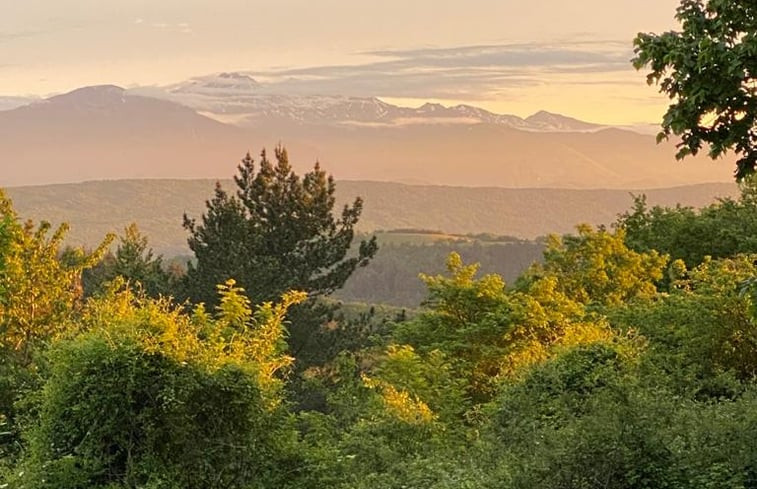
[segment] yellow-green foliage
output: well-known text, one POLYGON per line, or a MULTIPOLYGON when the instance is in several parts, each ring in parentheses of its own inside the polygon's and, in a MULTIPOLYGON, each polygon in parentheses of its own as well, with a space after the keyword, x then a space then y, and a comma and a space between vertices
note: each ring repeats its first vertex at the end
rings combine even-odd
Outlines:
POLYGON ((449 277, 420 275, 421 280, 426 284, 430 295, 426 305, 431 307, 438 313, 448 318, 454 323, 461 326, 479 319, 488 312, 500 305, 505 296, 505 281, 499 276, 491 273, 479 279, 475 279, 479 266, 478 264, 464 265, 462 259, 458 253, 454 252, 448 256, 446 263, 449 277))
POLYGON ((500 373, 506 377, 517 375, 529 368, 552 357, 558 351, 567 346, 614 341, 615 335, 606 322, 599 316, 587 313, 584 305, 568 297, 561 289, 559 278, 555 276, 547 276, 530 282, 525 290, 513 291, 511 295, 511 328, 507 334, 508 352, 501 358, 500 373))
POLYGON ((241 288, 236 287, 233 280, 218 286, 220 302, 215 315, 209 315, 201 304, 189 315, 166 299, 151 299, 124 286, 124 282, 116 280, 104 295, 90 300, 82 312, 80 321, 82 329, 104 333, 116 343, 123 337, 136 338, 147 352, 160 353, 179 362, 191 362, 213 371, 231 363, 254 369, 261 387, 275 393, 280 387, 280 374, 291 366, 293 358, 286 354, 286 341, 285 316, 289 307, 305 300, 307 294, 300 292, 286 292, 278 304, 267 302, 253 308, 241 288))
POLYGON ((613 233, 603 230, 595 230, 589 225, 580 225, 576 227, 579 234, 560 237, 553 235, 549 237, 545 254, 545 264, 532 267, 529 275, 536 276, 546 275, 556 277, 561 291, 573 299, 584 304, 593 303, 605 305, 616 305, 639 298, 651 298, 656 292, 655 282, 661 280, 668 258, 655 251, 644 253, 638 253, 628 248, 625 243, 625 232, 622 228, 613 233))
POLYGON ((476 280, 477 265, 464 265, 458 254, 453 254, 447 259, 450 276, 422 277, 429 287, 429 310, 411 322, 396 329, 395 336, 398 343, 406 343, 427 354, 436 350, 457 361, 456 368, 460 376, 467 379, 467 394, 476 402, 489 400, 495 394, 500 380, 516 375, 521 371, 550 358, 567 346, 616 341, 615 335, 600 315, 588 312, 585 303, 616 301, 621 294, 638 297, 655 291, 651 277, 658 274, 665 259, 651 260, 653 270, 648 267, 646 258, 629 251, 622 244, 622 236, 585 231, 587 239, 575 242, 558 256, 554 247, 552 260, 539 275, 535 271, 514 290, 507 290, 501 277, 492 274, 476 280), (579 294, 573 272, 556 267, 555 263, 584 263, 584 256, 593 260, 595 273, 604 273, 607 280, 619 275, 627 284, 616 288, 608 286, 597 289, 582 285, 579 294), (585 302, 575 299, 575 295, 583 297, 585 302), (596 298, 588 293, 599 293, 596 298))
MULTIPOLYGON (((434 350, 426 354, 419 354, 411 345, 390 345, 378 360, 376 366, 371 370, 370 377, 365 376, 366 384, 380 392, 386 406, 400 413, 399 405, 407 406, 403 413, 417 412, 413 416, 426 421, 437 418, 447 421, 460 415, 465 408, 464 397, 464 381, 457 374, 453 364, 440 350, 434 350)), ((405 413, 399 418, 408 418, 405 413)))
POLYGON ((253 308, 232 280, 219 287, 220 301, 215 315, 207 314, 201 306, 189 315, 166 299, 151 299, 126 287, 123 280, 115 280, 103 295, 90 300, 81 312, 77 330, 72 330, 49 351, 51 370, 40 393, 37 413, 28 423, 29 448, 16 481, 21 487, 42 488, 139 487, 206 488, 245 487, 282 487, 277 475, 286 462, 277 462, 277 457, 286 456, 292 437, 282 407, 283 376, 293 360, 286 354, 284 317, 288 307, 306 299, 304 293, 286 293, 279 304, 266 303, 253 308))
MULTIPOLYGON (((543 265, 534 266, 510 289, 500 275, 477 276, 478 266, 466 264, 456 252, 448 257, 446 275, 421 276, 430 294, 423 310, 378 329, 355 319, 366 340, 352 341, 334 360, 311 364, 289 383, 294 358, 287 348, 285 318, 288 308, 306 299, 306 293, 286 292, 278 303, 253 304, 232 279, 218 286, 213 308, 150 298, 118 279, 86 304, 78 300, 77 273, 90 259, 79 252, 57 256, 64 227, 48 239, 49 226, 20 226, 7 200, 0 200, 0 325, 3 329, 0 369, 0 474, 9 489, 230 488, 528 488, 698 489, 702 487, 755 487, 757 424, 757 255, 704 260, 689 270, 681 259, 671 262, 664 277, 667 255, 629 250, 624 229, 614 232, 579 225, 577 235, 550 238, 543 265), (18 362, 30 346, 49 345, 37 364, 18 362)), ((343 320, 330 315, 327 329, 343 320)), ((297 308, 305 319, 313 310, 297 308)))
POLYGON ((113 236, 108 237, 94 252, 87 254, 79 249, 61 256, 62 243, 69 228, 64 223, 49 235, 52 228, 49 223, 43 222, 36 226, 31 222, 20 223, 9 199, 0 190, 0 220, 3 224, 3 245, 0 250, 2 264, 0 275, 0 346, 16 352, 22 363, 28 362, 32 347, 38 342, 47 342, 64 331, 68 320, 76 307, 81 296, 80 283, 82 270, 95 264, 102 256, 113 236))
POLYGON ((364 384, 369 388, 379 392, 384 407, 389 414, 399 420, 411 424, 420 424, 429 423, 437 418, 427 404, 414 395, 403 389, 398 389, 390 383, 364 375, 363 380, 364 384))

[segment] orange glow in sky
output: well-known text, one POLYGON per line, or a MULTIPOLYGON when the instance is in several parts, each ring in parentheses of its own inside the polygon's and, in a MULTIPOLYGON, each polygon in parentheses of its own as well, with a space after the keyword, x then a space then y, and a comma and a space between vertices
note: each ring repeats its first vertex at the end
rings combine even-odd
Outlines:
POLYGON ((127 87, 166 84, 209 73, 240 70, 282 81, 281 89, 369 96, 410 105, 434 100, 447 105, 467 102, 496 112, 526 115, 543 109, 601 123, 625 124, 657 121, 667 103, 627 62, 632 56, 632 38, 640 31, 662 32, 675 26, 673 16, 678 0, 529 0, 469 0, 465 2, 429 0, 389 0, 356 2, 352 0, 216 0, 108 0, 1 0, 3 14, 0 18, 0 95, 50 95, 83 86, 108 83, 127 87))

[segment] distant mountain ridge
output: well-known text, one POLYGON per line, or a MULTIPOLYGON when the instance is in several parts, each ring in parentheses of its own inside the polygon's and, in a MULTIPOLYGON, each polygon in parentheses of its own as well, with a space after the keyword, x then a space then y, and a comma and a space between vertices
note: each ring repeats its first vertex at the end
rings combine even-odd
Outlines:
MULTIPOLYGON (((385 182, 337 181, 337 206, 341 205, 361 195, 366 203, 358 228, 365 232, 396 229, 432 229, 454 234, 489 233, 530 239, 549 233, 570 233, 578 223, 607 224, 614 222, 618 214, 630 209, 632 202, 631 194, 646 194, 650 205, 683 205, 699 207, 709 204, 719 197, 738 195, 736 184, 706 184, 653 190, 596 190, 479 188, 409 185, 385 182)), ((204 209, 204 201, 211 197, 215 182, 211 180, 122 180, 89 182, 78 184, 19 187, 7 189, 22 218, 45 219, 55 223, 66 221, 71 224, 71 243, 93 246, 108 232, 120 233, 127 224, 136 221, 158 251, 172 255, 187 253, 186 233, 181 224, 183 213, 199 217, 204 209)), ((224 188, 233 190, 231 181, 223 181, 224 188)))
POLYGON ((81 88, 62 95, 55 96, 13 109, 0 112, 0 186, 75 181, 105 178, 143 178, 187 176, 210 177, 232 173, 247 138, 243 131, 198 114, 192 109, 174 102, 136 95, 116 86, 106 85, 81 88), (218 169, 218 161, 228 163, 222 168, 218 169))
POLYGON ((9 110, 35 102, 37 100, 36 98, 17 96, 0 96, 0 111, 9 110))
POLYGON ((427 103, 417 108, 395 106, 374 97, 351 97, 279 93, 244 73, 221 73, 192 79, 165 87, 147 87, 132 89, 133 93, 175 101, 222 121, 253 128, 265 123, 326 124, 400 125, 407 124, 492 124, 521 130, 545 132, 574 132, 598 130, 606 126, 580 121, 576 119, 543 111, 538 112, 525 119, 514 115, 498 114, 470 105, 460 105, 449 107, 436 103, 427 103))
POLYGON ((113 86, 86 87, 0 113, 0 186, 74 182, 101 179, 156 178, 230 178, 243 154, 282 143, 288 148, 295 171, 307 171, 317 160, 339 180, 365 180, 424 183, 431 185, 582 188, 650 188, 732 180, 732 159, 713 163, 703 156, 676 163, 672 143, 657 145, 653 136, 615 128, 601 128, 563 116, 540 111, 527 119, 490 113, 471 106, 446 107, 430 103, 415 109, 402 108, 374 99, 243 94, 257 90, 254 81, 230 75, 215 83, 193 84, 190 92, 199 99, 227 104, 220 107, 237 120, 234 124, 222 122, 188 105, 113 86), (252 125, 247 111, 252 104, 265 104, 252 125), (236 91, 238 95, 221 98, 205 96, 203 90, 210 93, 236 91), (240 112, 234 112, 235 104, 241 104, 240 112))

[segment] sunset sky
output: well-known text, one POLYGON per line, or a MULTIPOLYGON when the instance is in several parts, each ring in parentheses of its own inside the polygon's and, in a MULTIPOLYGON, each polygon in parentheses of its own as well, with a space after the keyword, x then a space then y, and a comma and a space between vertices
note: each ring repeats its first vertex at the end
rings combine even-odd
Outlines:
POLYGON ((108 83, 122 86, 161 85, 220 71, 244 71, 284 92, 378 96, 390 102, 412 105, 434 100, 445 104, 470 103, 498 112, 524 116, 543 109, 602 123, 658 122, 666 102, 630 65, 633 37, 640 31, 661 32, 675 27, 673 16, 678 0, 387 0, 107 0, 0 0, 0 95, 50 95, 83 86, 108 83))

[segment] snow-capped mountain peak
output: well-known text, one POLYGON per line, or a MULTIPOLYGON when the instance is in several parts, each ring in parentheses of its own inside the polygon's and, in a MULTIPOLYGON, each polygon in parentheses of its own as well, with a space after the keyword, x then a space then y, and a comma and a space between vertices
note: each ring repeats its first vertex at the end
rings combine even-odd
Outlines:
POLYGON ((596 124, 589 123, 573 118, 542 110, 530 116, 525 119, 526 122, 535 127, 561 131, 583 131, 601 128, 596 124))
POLYGON ((277 86, 259 82, 247 74, 238 72, 224 72, 195 78, 171 86, 135 89, 133 93, 168 99, 185 105, 201 113, 225 122, 243 126, 256 126, 273 123, 307 125, 353 125, 386 126, 414 124, 489 124, 530 131, 549 132, 593 131, 603 127, 598 125, 543 111, 537 113, 525 119, 514 115, 494 113, 471 105, 446 106, 442 104, 429 102, 416 108, 396 106, 374 97, 356 97, 277 92, 277 86))
POLYGON ((194 78, 170 87, 168 92, 176 94, 190 94, 210 96, 218 96, 247 95, 255 92, 260 89, 260 85, 255 79, 248 75, 242 73, 232 72, 224 72, 222 73, 194 78))

